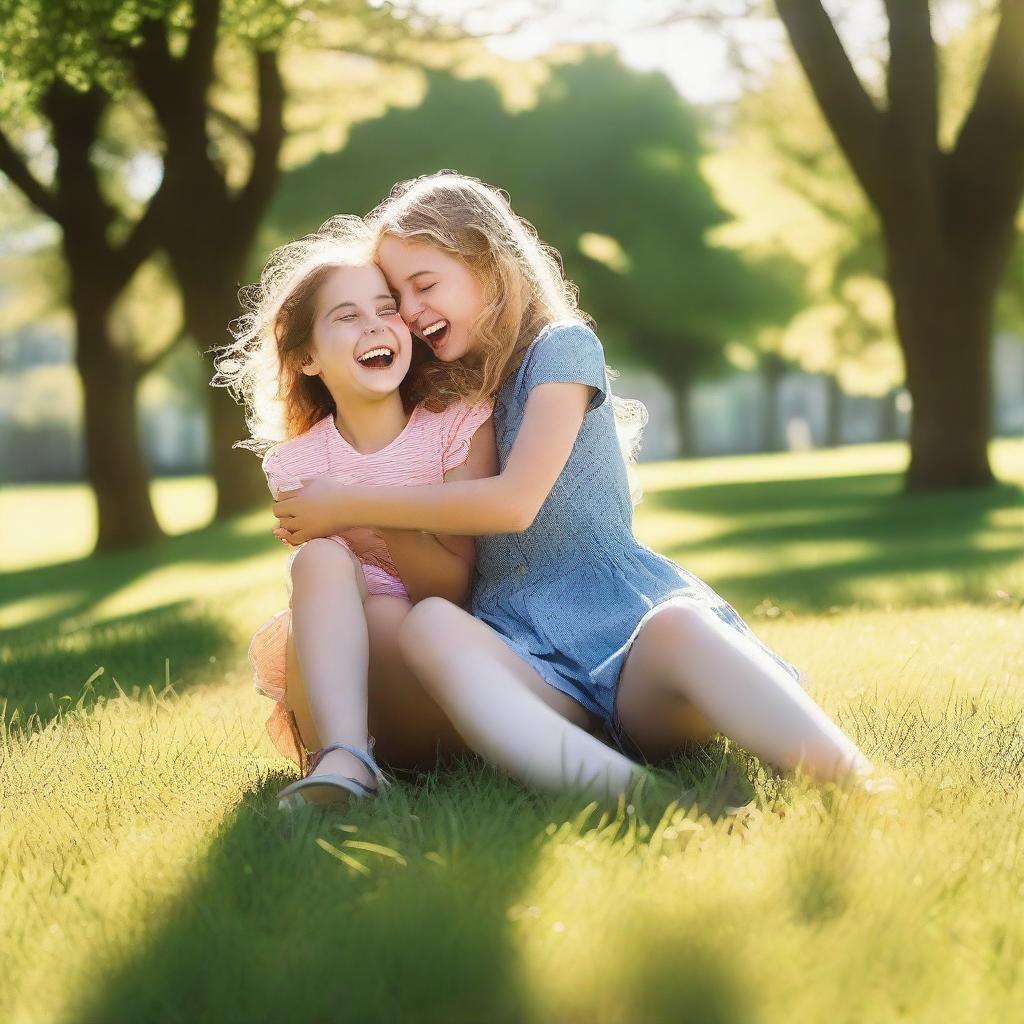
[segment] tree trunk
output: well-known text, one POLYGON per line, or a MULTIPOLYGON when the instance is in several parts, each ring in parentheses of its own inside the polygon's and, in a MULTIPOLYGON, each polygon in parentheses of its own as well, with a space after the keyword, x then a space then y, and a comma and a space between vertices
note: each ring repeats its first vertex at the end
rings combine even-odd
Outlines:
POLYGON ((1024 94, 1019 61, 1024 38, 1024 3, 999 3, 995 31, 974 97, 950 147, 939 145, 940 75, 928 4, 885 0, 889 40, 886 103, 880 108, 862 86, 822 0, 776 0, 776 7, 827 123, 880 219, 885 237, 897 331, 907 368, 907 385, 914 402, 910 436, 911 459, 904 484, 909 491, 985 487, 995 482, 987 456, 991 416, 991 336, 995 293, 1017 235, 1015 223, 1024 191, 1024 94))
POLYGON ((826 389, 826 427, 825 446, 833 448, 842 445, 842 426, 843 392, 839 384, 838 377, 834 374, 824 374, 824 381, 826 389))
MULTIPOLYGON (((219 520, 267 506, 270 496, 259 459, 247 450, 231 448, 234 443, 249 438, 243 407, 235 402, 224 387, 209 387, 208 400, 211 446, 211 470, 217 493, 215 518, 219 520)), ((222 346, 228 339, 228 325, 240 312, 233 282, 238 280, 242 258, 225 253, 225 266, 216 266, 216 260, 197 257, 194 268, 176 267, 176 275, 182 283, 188 329, 206 364, 209 380, 214 372, 212 349, 222 346)))
POLYGON ((210 388, 210 412, 212 455, 212 470, 217 489, 216 519, 221 519, 267 506, 271 499, 259 458, 248 450, 231 448, 233 444, 248 437, 242 406, 235 403, 225 388, 210 388))
POLYGON ((784 362, 772 353, 764 353, 762 357, 761 364, 764 387, 764 402, 762 407, 761 452, 775 452, 783 450, 783 446, 780 442, 779 403, 779 384, 784 371, 784 362))
POLYGON ((677 439, 677 455, 681 458, 693 458, 697 456, 697 440, 694 425, 692 406, 693 383, 688 377, 675 377, 670 382, 677 439))
MULTIPOLYGON (((211 379, 213 374, 213 350, 228 341, 228 324, 240 315, 237 291, 249 254, 280 177, 278 158, 284 135, 284 86, 273 50, 256 52, 259 123, 249 139, 253 157, 248 179, 240 189, 229 186, 225 168, 210 156, 207 134, 208 108, 207 86, 198 87, 193 70, 169 56, 163 25, 155 23, 147 52, 140 52, 139 72, 166 134, 165 177, 172 193, 188 204, 189 215, 168 224, 164 242, 182 291, 186 328, 206 360, 211 379), (192 90, 192 104, 181 104, 176 96, 182 87, 192 90)), ((248 437, 243 410, 223 388, 212 388, 209 400, 212 450, 212 471, 217 490, 215 518, 221 519, 267 505, 269 494, 259 462, 251 453, 230 446, 248 437)), ((206 4, 203 20, 197 17, 195 35, 206 42, 202 78, 213 81, 213 59, 219 12, 217 3, 206 4)))
POLYGON ((144 458, 136 410, 138 377, 133 357, 114 348, 104 336, 105 310, 76 310, 77 341, 76 360, 84 391, 84 442, 88 477, 95 493, 98 517, 97 552, 139 547, 154 543, 163 536, 154 513, 149 488, 149 475, 144 458))
POLYGON ((921 259, 919 248, 909 246, 905 255, 899 248, 890 247, 890 283, 894 299, 895 320, 907 367, 907 386, 913 401, 910 437, 911 459, 906 478, 907 491, 984 487, 995 482, 988 456, 991 416, 991 334, 996 282, 972 279, 962 261, 949 265, 939 259, 929 263, 921 259))
POLYGON ((90 155, 110 99, 107 93, 95 87, 83 92, 57 81, 48 92, 43 105, 52 125, 54 146, 58 156, 55 195, 69 280, 68 301, 74 315, 76 332, 76 361, 84 391, 84 443, 88 478, 95 492, 98 520, 97 552, 149 545, 162 536, 152 505, 136 410, 139 371, 134 352, 126 345, 119 345, 110 334, 109 317, 116 300, 154 246, 136 233, 145 219, 136 224, 124 243, 115 249, 107 238, 116 215, 104 195, 90 155))

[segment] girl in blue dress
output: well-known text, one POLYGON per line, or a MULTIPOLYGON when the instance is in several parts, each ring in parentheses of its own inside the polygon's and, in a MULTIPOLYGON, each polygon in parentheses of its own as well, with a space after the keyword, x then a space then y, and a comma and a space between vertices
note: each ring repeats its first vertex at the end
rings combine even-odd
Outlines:
POLYGON ((471 612, 436 596, 417 603, 403 623, 398 643, 409 665, 472 749, 525 782, 553 792, 571 787, 601 796, 629 795, 645 772, 633 758, 655 759, 720 732, 783 771, 799 767, 815 779, 873 788, 873 765, 802 688, 799 670, 760 641, 728 602, 693 574, 641 544, 632 534, 633 503, 615 412, 624 405, 610 393, 602 345, 577 307, 575 288, 563 278, 559 259, 511 209, 503 193, 467 176, 445 172, 398 185, 370 218, 378 237, 376 253, 408 326, 432 350, 446 381, 470 401, 493 399, 500 475, 439 486, 357 487, 322 479, 283 494, 275 504, 279 536, 293 544, 356 526, 423 530, 478 537, 471 612))

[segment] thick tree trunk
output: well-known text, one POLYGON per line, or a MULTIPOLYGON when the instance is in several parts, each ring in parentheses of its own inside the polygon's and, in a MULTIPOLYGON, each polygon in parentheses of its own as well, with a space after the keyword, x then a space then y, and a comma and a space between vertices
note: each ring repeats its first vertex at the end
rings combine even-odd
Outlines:
POLYGON ((120 247, 112 247, 107 233, 116 216, 104 196, 90 156, 110 97, 98 87, 82 92, 57 81, 43 103, 52 125, 54 144, 58 156, 55 197, 69 279, 68 300, 76 322, 76 361, 84 391, 84 442, 88 478, 94 490, 98 516, 97 552, 138 547, 154 542, 163 535, 154 515, 136 411, 139 368, 130 346, 117 344, 109 330, 109 314, 132 275, 154 247, 138 233, 144 226, 141 220, 120 247))
MULTIPOLYGON (((259 123, 249 137, 253 158, 248 180, 239 190, 229 186, 225 169, 210 157, 207 134, 208 106, 207 88, 212 79, 219 10, 217 0, 209 0, 198 14, 193 35, 201 68, 199 73, 169 55, 164 27, 157 22, 149 26, 147 46, 139 51, 138 73, 149 98, 156 109, 167 138, 165 177, 170 192, 188 204, 189 215, 168 223, 164 241, 182 291, 186 329, 206 359, 211 378, 213 374, 213 350, 228 341, 228 324, 241 314, 236 293, 260 223, 279 181, 278 155, 284 138, 283 110, 284 86, 274 52, 256 52, 259 123), (181 103, 178 95, 182 88, 190 91, 190 103, 181 103)), ((267 505, 269 495, 258 458, 231 445, 248 437, 243 410, 223 388, 212 388, 209 400, 212 450, 212 471, 217 490, 217 520, 267 505)))
POLYGON ((913 401, 910 440, 911 458, 906 479, 906 490, 918 491, 989 486, 994 480, 988 457, 991 417, 991 340, 995 282, 969 277, 963 263, 925 262, 918 246, 905 254, 890 248, 890 285, 893 293, 896 324, 907 367, 907 386, 913 401))
POLYGON ((138 377, 133 357, 114 348, 104 336, 105 310, 75 310, 78 335, 76 360, 84 391, 84 442, 88 477, 95 493, 98 517, 97 551, 109 551, 144 546, 155 542, 163 535, 155 517, 149 489, 149 474, 145 462, 136 410, 138 377))
POLYGON ((908 491, 982 487, 995 482, 987 457, 991 422, 991 335, 995 292, 1016 236, 1015 222, 1024 191, 1024 80, 1019 59, 1024 41, 1024 3, 999 3, 995 31, 973 100, 950 148, 939 145, 939 69, 928 4, 885 0, 889 28, 886 103, 880 109, 860 83, 822 0, 776 0, 776 7, 822 111, 856 177, 879 215, 885 235, 897 330, 907 369, 907 384, 913 400, 908 491))

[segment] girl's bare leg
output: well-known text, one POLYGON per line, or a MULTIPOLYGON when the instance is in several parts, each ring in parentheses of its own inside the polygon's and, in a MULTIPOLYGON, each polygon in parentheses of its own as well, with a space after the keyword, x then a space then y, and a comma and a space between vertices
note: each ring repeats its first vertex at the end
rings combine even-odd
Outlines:
POLYGON ((820 782, 844 780, 873 772, 873 765, 792 677, 758 646, 706 609, 684 599, 670 602, 653 612, 639 633, 621 672, 616 705, 624 729, 648 758, 662 756, 686 741, 704 742, 717 731, 782 770, 800 767, 820 782))
MULTIPOLYGON (((295 660, 304 680, 309 713, 321 746, 341 741, 365 750, 367 743, 367 702, 368 634, 363 602, 367 590, 360 566, 352 554, 330 540, 317 539, 307 542, 292 561, 292 626, 295 660)), ((312 774, 340 773, 372 786, 376 784, 366 767, 348 751, 334 750, 322 759, 312 774)))
POLYGON ((508 647, 495 631, 462 609, 441 598, 427 598, 412 609, 399 632, 399 646, 407 662, 473 750, 527 784, 550 791, 577 789, 596 797, 613 800, 630 792, 643 773, 637 765, 584 730, 596 719, 577 702, 549 685, 508 647))
MULTIPOLYGON (((387 595, 370 595, 364 603, 369 645, 368 730, 376 739, 375 755, 378 760, 398 769, 429 768, 436 764, 439 755, 466 753, 468 749, 447 717, 406 664, 398 646, 398 631, 412 607, 407 600, 387 595)), ((296 657, 293 634, 289 634, 286 688, 288 705, 294 713, 303 745, 310 751, 323 745, 309 709, 304 682, 296 657)))

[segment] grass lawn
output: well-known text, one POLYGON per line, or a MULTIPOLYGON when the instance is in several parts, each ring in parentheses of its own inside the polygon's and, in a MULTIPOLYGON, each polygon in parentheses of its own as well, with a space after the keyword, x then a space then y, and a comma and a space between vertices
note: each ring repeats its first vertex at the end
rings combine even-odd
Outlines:
POLYGON ((262 728, 269 704, 253 691, 244 656, 251 631, 285 603, 282 548, 270 535, 270 511, 208 527, 213 492, 205 479, 161 481, 155 495, 168 540, 146 552, 88 558, 94 527, 88 491, 76 486, 7 487, 0 491, 0 963, 0 1021, 21 1024, 130 1021, 579 1022, 583 1024, 1017 1020, 1024 1001, 1024 729, 1024 440, 993 445, 993 463, 1004 484, 981 494, 905 497, 899 487, 906 449, 898 445, 643 466, 637 534, 711 583, 743 613, 758 634, 805 671, 812 694, 866 750, 904 782, 898 797, 873 802, 785 780, 724 740, 671 766, 692 797, 661 821, 634 813, 602 814, 579 799, 536 795, 476 762, 394 787, 383 800, 339 813, 279 817, 272 796, 295 772, 276 755, 262 728))

